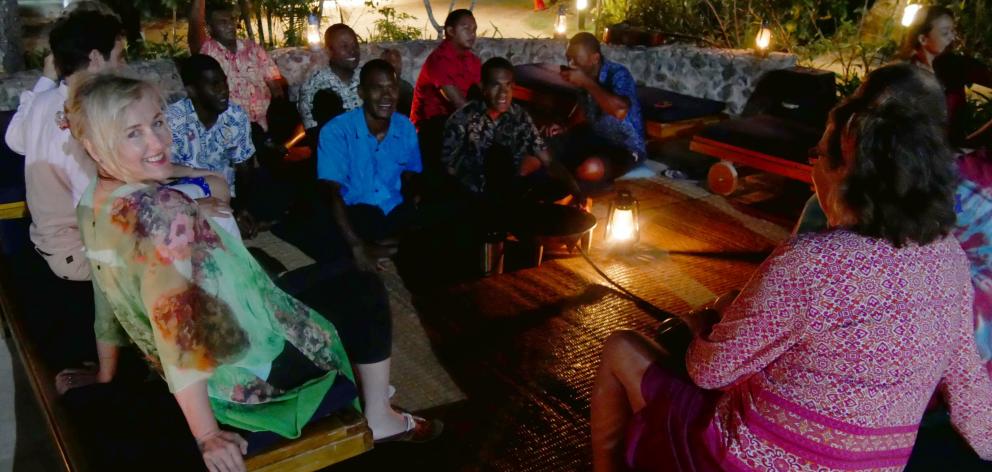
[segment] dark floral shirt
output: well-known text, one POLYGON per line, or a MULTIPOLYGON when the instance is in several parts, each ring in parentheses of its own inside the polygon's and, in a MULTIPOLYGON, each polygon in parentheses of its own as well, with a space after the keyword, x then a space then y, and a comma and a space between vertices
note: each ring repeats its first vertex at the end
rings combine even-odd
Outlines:
POLYGON ((484 169, 484 156, 495 143, 506 147, 513 153, 514 166, 518 167, 525 156, 534 155, 546 148, 531 117, 523 108, 516 104, 512 104, 509 110, 494 120, 487 112, 485 102, 473 100, 454 113, 447 121, 444 131, 442 149, 442 162, 448 172, 456 176, 461 183, 470 191, 480 193, 486 191, 486 179, 484 169))

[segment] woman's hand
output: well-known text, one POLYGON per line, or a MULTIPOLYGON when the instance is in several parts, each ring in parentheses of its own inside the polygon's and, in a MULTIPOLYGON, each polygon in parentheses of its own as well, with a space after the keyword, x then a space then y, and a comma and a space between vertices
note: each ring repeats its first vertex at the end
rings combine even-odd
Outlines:
POLYGON ((197 444, 201 451, 204 462, 210 472, 241 472, 247 470, 242 456, 247 453, 247 441, 236 433, 224 431, 218 429, 197 439, 197 444))
POLYGON ((56 390, 59 395, 63 395, 70 389, 87 386, 98 382, 97 376, 98 372, 97 366, 92 363, 86 363, 83 368, 68 368, 58 373, 55 379, 56 390))
POLYGON ((209 197, 197 200, 197 204, 203 214, 209 217, 218 217, 223 218, 232 216, 233 212, 228 202, 215 197, 209 197))

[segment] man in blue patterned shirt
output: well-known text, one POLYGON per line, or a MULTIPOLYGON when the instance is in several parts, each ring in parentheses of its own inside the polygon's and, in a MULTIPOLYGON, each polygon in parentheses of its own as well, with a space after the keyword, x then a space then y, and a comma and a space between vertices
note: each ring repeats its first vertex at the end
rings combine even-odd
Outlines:
POLYGON ((570 67, 563 67, 561 75, 563 79, 582 89, 579 100, 580 124, 572 128, 560 143, 559 151, 562 161, 574 169, 580 179, 591 181, 617 178, 646 157, 644 131, 640 105, 637 98, 636 83, 628 69, 620 64, 608 61, 603 57, 598 40, 591 33, 583 32, 573 36, 569 42, 566 54, 570 67))
POLYGON ((246 198, 244 194, 250 187, 247 181, 251 178, 252 160, 255 150, 251 137, 251 126, 247 113, 239 106, 229 102, 229 91, 227 78, 218 62, 208 55, 195 54, 181 62, 180 72, 188 97, 168 106, 165 114, 173 136, 172 159, 174 164, 217 172, 224 175, 230 186, 231 195, 238 198, 231 202, 244 238, 251 238, 255 233, 253 220, 244 205, 246 198))

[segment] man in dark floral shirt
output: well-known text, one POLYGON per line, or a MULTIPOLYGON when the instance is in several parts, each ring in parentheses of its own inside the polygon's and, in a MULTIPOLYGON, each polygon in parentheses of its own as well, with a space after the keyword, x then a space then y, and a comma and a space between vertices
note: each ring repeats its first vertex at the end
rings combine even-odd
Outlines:
POLYGON ((448 120, 444 129, 441 161, 445 171, 457 179, 466 190, 476 194, 506 194, 522 178, 534 174, 545 168, 549 177, 565 178, 569 188, 575 188, 569 173, 559 166, 553 163, 542 139, 529 114, 520 106, 512 103, 514 80, 514 70, 512 64, 504 58, 497 57, 487 61, 481 68, 481 79, 483 99, 470 102, 455 112, 448 120))

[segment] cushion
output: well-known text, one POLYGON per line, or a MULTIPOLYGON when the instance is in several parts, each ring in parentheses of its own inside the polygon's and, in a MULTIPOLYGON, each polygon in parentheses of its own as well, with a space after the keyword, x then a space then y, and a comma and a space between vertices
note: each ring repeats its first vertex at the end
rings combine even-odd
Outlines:
POLYGON ((638 99, 641 105, 644 121, 667 123, 689 120, 706 116, 722 113, 726 106, 724 102, 695 97, 653 87, 639 86, 637 90, 638 99))
POLYGON ((552 64, 536 63, 515 66, 515 82, 519 85, 534 90, 549 93, 565 94, 573 96, 579 92, 579 88, 562 79, 560 75, 560 66, 552 64))
POLYGON ((808 162, 808 150, 817 144, 822 134, 822 130, 798 122, 764 114, 720 122, 708 126, 699 132, 698 136, 734 146, 803 164, 808 162))

